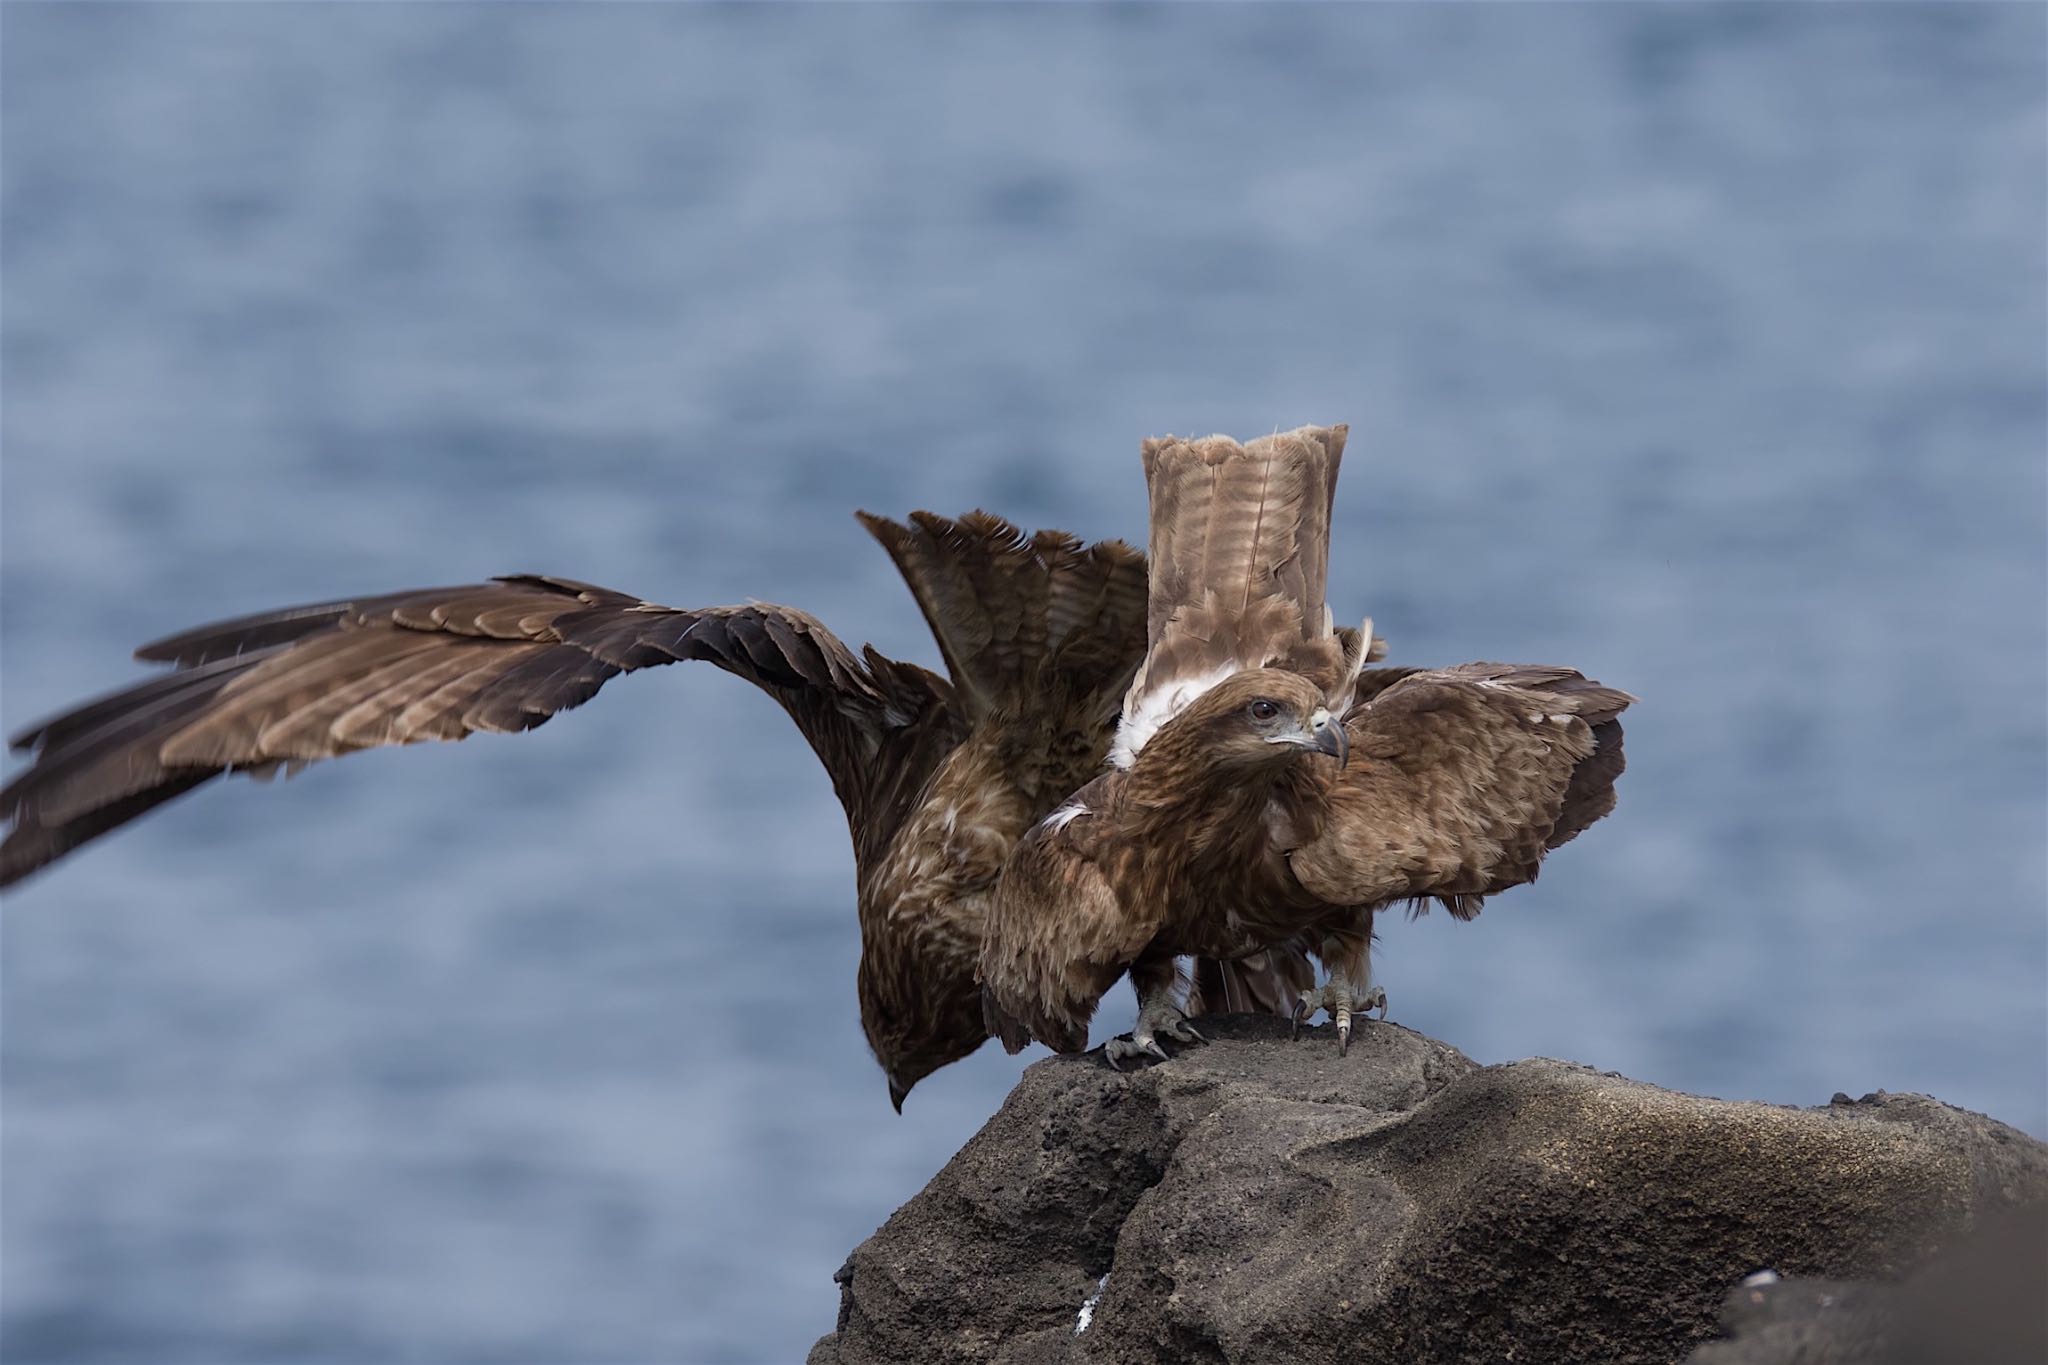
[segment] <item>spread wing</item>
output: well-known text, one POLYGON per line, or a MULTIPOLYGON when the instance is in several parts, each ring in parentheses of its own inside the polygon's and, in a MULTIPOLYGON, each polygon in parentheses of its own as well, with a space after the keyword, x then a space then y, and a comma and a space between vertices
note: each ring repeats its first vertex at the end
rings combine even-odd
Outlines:
POLYGON ((1614 808, 1613 786, 1623 767, 1619 714, 1635 699, 1566 668, 1470 663, 1401 677, 1352 711, 1345 722, 1351 748, 1349 766, 1327 778, 1326 819, 1321 834, 1289 855, 1292 871, 1307 891, 1334 905, 1377 905, 1404 898, 1440 897, 1461 919, 1477 913, 1483 895, 1536 879, 1542 856, 1614 808))
POLYGON ((677 610, 567 579, 519 575, 477 585, 419 590, 284 609, 202 627, 142 647, 139 659, 176 664, 175 670, 41 723, 13 737, 13 747, 35 751, 35 762, 0 789, 0 813, 12 826, 0 850, 0 885, 5 885, 213 777, 232 772, 266 773, 367 748, 530 729, 586 701, 619 673, 684 660, 706 660, 763 688, 788 711, 825 764, 845 805, 862 864, 887 842, 934 766, 965 732, 945 679, 867 650, 857 656, 811 616, 788 607, 756 605, 677 610))
POLYGON ((1010 719, 1042 708, 1049 687, 1102 693, 1107 719, 1142 655, 1147 576, 1145 555, 1117 540, 1084 545, 1077 537, 1054 529, 1028 534, 1002 518, 978 510, 956 520, 921 511, 910 514, 908 526, 863 512, 858 517, 891 557, 927 619, 957 692, 959 707, 971 723, 996 713, 1010 719))
POLYGON ((1359 661, 1333 628, 1325 601, 1331 505, 1348 429, 1307 427, 1241 444, 1221 435, 1194 441, 1170 437, 1144 442, 1143 459, 1148 488, 1151 573, 1148 607, 1148 652, 1127 696, 1113 760, 1125 768, 1153 734, 1208 688, 1238 670, 1270 666, 1301 673, 1322 684, 1332 698, 1346 695, 1359 661))
POLYGON ((1095 1005, 1161 930, 1160 906, 1124 907, 1113 889, 1106 860, 1115 854, 1108 824, 1101 814, 1120 775, 1112 773, 1091 782, 1025 835, 1010 856, 992 902, 980 959, 985 1024, 1013 1055, 1035 1038, 1064 1053, 1085 1050, 1095 1005))

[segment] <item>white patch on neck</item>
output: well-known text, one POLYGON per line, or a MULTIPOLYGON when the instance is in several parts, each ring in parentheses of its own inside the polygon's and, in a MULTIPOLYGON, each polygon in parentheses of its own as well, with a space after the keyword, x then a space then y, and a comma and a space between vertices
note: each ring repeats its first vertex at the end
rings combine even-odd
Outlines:
POLYGON ((1229 661, 1208 673, 1177 681, 1169 686, 1151 689, 1131 702, 1121 720, 1109 757, 1112 765, 1119 769, 1131 768, 1136 755, 1157 731, 1209 690, 1247 667, 1238 661, 1229 661))

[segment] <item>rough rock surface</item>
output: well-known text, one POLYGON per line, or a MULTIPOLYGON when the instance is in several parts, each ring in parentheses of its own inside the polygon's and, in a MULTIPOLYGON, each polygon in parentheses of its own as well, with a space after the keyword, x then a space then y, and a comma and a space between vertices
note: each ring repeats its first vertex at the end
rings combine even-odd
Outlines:
POLYGON ((1103 1362, 1673 1362, 1711 1336, 1728 1290, 1760 1267, 1788 1276, 1891 1280, 1908 1273, 1993 1211, 2048 1196, 2048 1147, 2004 1125, 1921 1097, 1881 1095, 1810 1110, 1695 1098, 1549 1059, 1481 1068, 1450 1047, 1391 1024, 1366 1024, 1340 1060, 1327 1027, 1292 1044, 1281 1021, 1241 1017, 1203 1022, 1214 1041, 1140 1073, 1113 1073, 1095 1056, 1050 1059, 1030 1068, 997 1116, 845 1263, 838 1330, 813 1349, 812 1365, 1103 1362))
POLYGON ((1687 1365, 1926 1365, 1951 1361, 1963 1365, 2031 1365, 2048 1360, 2048 1206, 1991 1212, 1971 1233, 1900 1284, 1758 1277, 1730 1293, 1722 1318, 1723 1339, 1704 1344, 1687 1358, 1687 1365))

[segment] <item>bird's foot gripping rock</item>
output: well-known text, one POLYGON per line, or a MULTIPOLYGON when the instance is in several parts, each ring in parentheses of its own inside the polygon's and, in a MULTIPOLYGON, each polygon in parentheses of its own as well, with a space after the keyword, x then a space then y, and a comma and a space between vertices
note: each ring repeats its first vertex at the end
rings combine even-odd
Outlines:
POLYGON ((1355 991, 1347 981, 1334 977, 1322 987, 1302 990, 1293 1015, 1293 1035, 1298 1038, 1302 1022, 1312 1019, 1319 1010, 1327 1010, 1336 1025, 1340 1056, 1346 1055, 1354 1015, 1377 1009, 1382 1020, 1387 1016, 1386 994, 1379 986, 1368 986, 1362 991, 1355 991))
POLYGON ((1208 1041, 1188 1021, 1182 1010, 1168 1001, 1142 1007, 1131 1036, 1111 1038, 1104 1045, 1104 1058, 1113 1069, 1122 1070, 1124 1061, 1141 1062, 1145 1057, 1165 1062, 1170 1056, 1159 1044, 1158 1038, 1162 1036, 1181 1043, 1204 1043, 1208 1041))

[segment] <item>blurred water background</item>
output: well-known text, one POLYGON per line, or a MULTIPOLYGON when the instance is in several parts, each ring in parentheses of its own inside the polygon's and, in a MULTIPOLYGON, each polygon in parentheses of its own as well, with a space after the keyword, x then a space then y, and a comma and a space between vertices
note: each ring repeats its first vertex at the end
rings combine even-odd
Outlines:
MULTIPOLYGON (((2044 10, 2031 6, 1037 9, 10 5, 4 23, 4 715, 8 728, 139 674, 126 651, 170 628, 277 604, 531 569, 580 577, 685 606, 758 598, 806 606, 852 640, 936 664, 910 600, 849 512, 990 507, 1026 524, 1143 538, 1139 437, 1352 422, 1332 581, 1340 615, 1373 614, 1401 661, 1556 660, 1639 692, 1619 813, 1470 925, 1392 922, 1378 958, 1396 1019, 1491 1061, 1554 1054, 1690 1091, 1808 1105, 1881 1087, 1920 1090, 2047 1134, 2044 869, 2044 10)), ((816 760, 771 702, 711 669, 681 667, 614 682, 596 703, 529 736, 366 755, 279 784, 210 787, 7 896, 4 933, 4 1320, 7 1361, 793 1361, 833 1323, 839 1260, 993 1112, 1022 1065, 992 1049, 923 1083, 899 1119, 856 1027, 851 861, 841 815, 816 760)), ((1129 1027, 1120 987, 1096 1036, 1129 1027)))

